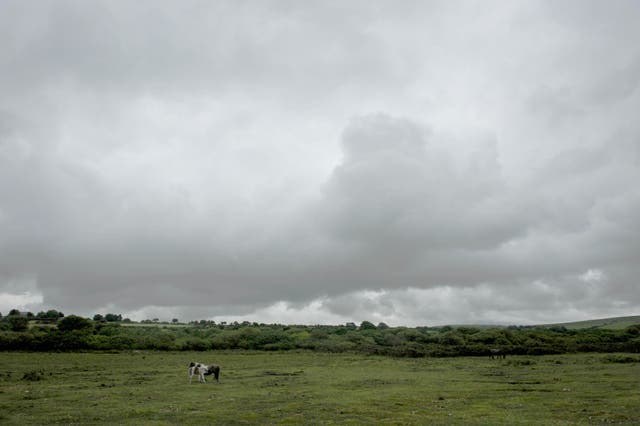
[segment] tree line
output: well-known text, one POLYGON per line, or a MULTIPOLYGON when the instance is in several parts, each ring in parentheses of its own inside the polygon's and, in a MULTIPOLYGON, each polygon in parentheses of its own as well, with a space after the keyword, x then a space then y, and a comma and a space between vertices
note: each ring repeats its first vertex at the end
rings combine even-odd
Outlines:
POLYGON ((508 354, 551 354, 585 352, 640 352, 640 325, 634 325, 622 330, 589 329, 581 330, 570 330, 563 327, 413 327, 390 327, 383 323, 376 325, 365 320, 361 324, 349 323, 342 325, 291 325, 236 322, 229 324, 203 320, 180 326, 151 322, 133 323, 116 314, 96 316, 92 319, 58 313, 54 321, 52 312, 47 316, 34 315, 32 319, 23 313, 11 311, 9 315, 0 318, 0 350, 52 351, 103 350, 216 350, 239 349, 272 351, 295 350, 309 350, 327 352, 352 352, 407 357, 479 356, 491 354, 492 350, 498 349, 508 354))

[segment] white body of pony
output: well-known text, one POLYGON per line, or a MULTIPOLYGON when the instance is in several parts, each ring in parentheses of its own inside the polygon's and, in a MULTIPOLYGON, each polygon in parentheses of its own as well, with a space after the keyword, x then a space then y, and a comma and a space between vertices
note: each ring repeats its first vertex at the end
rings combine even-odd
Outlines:
POLYGON ((201 383, 206 383, 205 376, 213 374, 216 381, 219 382, 220 366, 213 364, 207 365, 200 363, 191 362, 188 367, 189 379, 190 384, 194 375, 198 375, 199 381, 201 383))

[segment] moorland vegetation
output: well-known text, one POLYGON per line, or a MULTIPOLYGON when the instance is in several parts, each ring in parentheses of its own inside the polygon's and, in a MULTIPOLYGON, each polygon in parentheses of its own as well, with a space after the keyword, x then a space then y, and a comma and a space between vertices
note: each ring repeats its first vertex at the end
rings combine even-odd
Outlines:
POLYGON ((510 355, 533 355, 596 352, 640 352, 640 323, 617 330, 596 328, 570 329, 560 325, 547 327, 541 326, 479 327, 466 326, 452 327, 390 327, 383 323, 376 325, 368 321, 338 325, 289 325, 248 322, 220 323, 204 320, 181 324, 176 318, 170 323, 161 323, 157 319, 133 322, 117 314, 96 315, 91 319, 73 315, 66 315, 54 310, 33 314, 12 310, 9 314, 0 318, 0 351, 30 351, 139 350, 182 351, 227 350, 238 349, 269 351, 305 350, 334 353, 353 353, 402 357, 419 357, 476 356, 489 355, 496 349, 510 355))
POLYGON ((0 352, 0 424, 23 425, 87 424, 96 425, 201 425, 276 424, 299 425, 347 424, 422 425, 569 425, 640 424, 640 389, 637 380, 640 369, 640 356, 636 354, 582 354, 509 357, 505 360, 485 357, 411 358, 303 351, 253 351, 237 350, 208 352, 172 351, 127 351, 114 352, 94 351, 72 352, 0 352), (214 362, 221 366, 220 382, 188 383, 187 366, 192 359, 214 362))

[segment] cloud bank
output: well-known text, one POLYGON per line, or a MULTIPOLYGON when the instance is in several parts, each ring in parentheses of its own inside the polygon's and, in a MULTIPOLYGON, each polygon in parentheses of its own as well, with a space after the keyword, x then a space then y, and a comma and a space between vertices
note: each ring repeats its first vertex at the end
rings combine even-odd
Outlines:
POLYGON ((640 144, 640 73, 638 5, 630 1, 607 5, 597 2, 528 2, 513 4, 355 2, 347 4, 260 2, 112 3, 44 2, 34 5, 8 1, 0 5, 0 90, 0 311, 51 307, 87 315, 105 311, 122 312, 136 320, 150 317, 312 323, 372 320, 397 325, 461 323, 537 323, 639 313, 640 301, 636 278, 639 274, 640 144))

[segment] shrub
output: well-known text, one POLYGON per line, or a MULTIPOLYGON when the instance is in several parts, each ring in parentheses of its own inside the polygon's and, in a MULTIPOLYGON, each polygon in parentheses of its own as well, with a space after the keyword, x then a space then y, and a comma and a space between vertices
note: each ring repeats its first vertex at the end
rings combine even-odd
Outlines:
POLYGON ((107 322, 111 322, 122 321, 122 315, 118 314, 108 313, 104 316, 104 318, 107 322))
POLYGON ((28 329, 28 320, 26 317, 18 316, 11 316, 7 319, 10 325, 11 330, 16 331, 24 331, 28 329))
POLYGON ((91 329, 94 325, 87 319, 74 315, 70 315, 60 320, 58 324, 58 329, 62 331, 85 330, 91 329))
POLYGON ((427 354, 426 349, 423 345, 418 344, 414 342, 405 342, 403 345, 396 346, 391 349, 391 354, 395 356, 402 357, 409 357, 414 358, 423 357, 427 354))
POLYGON ((363 321, 360 326, 359 329, 362 330, 376 330, 377 328, 374 324, 368 321, 363 321))
POLYGON ((204 340, 199 338, 188 338, 187 340, 183 341, 178 344, 181 350, 196 351, 204 351, 210 349, 210 344, 204 340))
POLYGON ((108 336, 112 336, 120 334, 123 331, 120 325, 116 323, 100 323, 95 325, 95 332, 102 335, 108 336))
POLYGON ((113 336, 109 336, 108 340, 110 345, 112 349, 130 349, 134 348, 135 344, 135 339, 130 336, 117 335, 113 336))
POLYGON ((311 338, 317 340, 323 340, 329 338, 329 334, 327 330, 319 328, 315 328, 311 330, 310 335, 311 338))
POLYGON ((640 335, 640 324, 636 324, 626 328, 626 333, 632 336, 636 336, 640 335))

